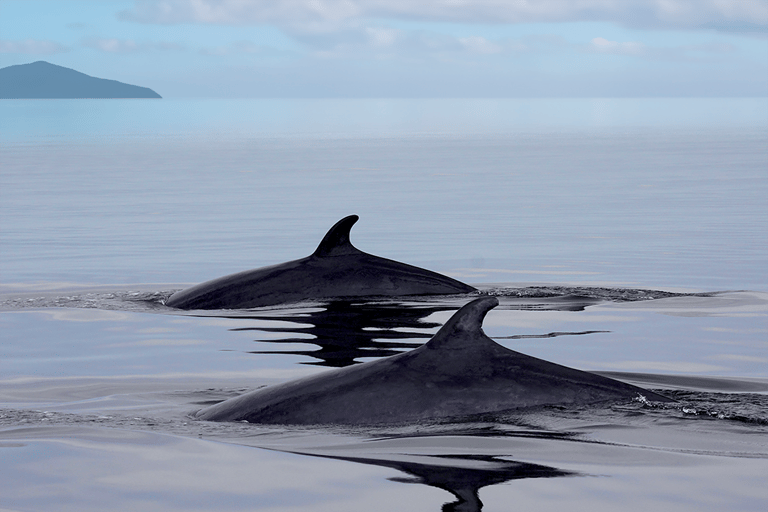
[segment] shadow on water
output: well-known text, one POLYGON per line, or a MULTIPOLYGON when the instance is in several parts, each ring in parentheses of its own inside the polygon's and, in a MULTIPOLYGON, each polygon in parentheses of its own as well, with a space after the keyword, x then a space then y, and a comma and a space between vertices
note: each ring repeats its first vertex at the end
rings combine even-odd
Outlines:
POLYGON ((426 485, 444 490, 454 495, 457 501, 442 504, 442 512, 478 512, 482 510, 483 504, 479 497, 479 490, 484 487, 515 480, 534 478, 549 478, 578 475, 579 474, 543 465, 504 459, 499 456, 485 455, 439 455, 412 457, 408 460, 344 456, 299 452, 293 452, 300 454, 392 468, 411 476, 389 478, 390 481, 426 485))

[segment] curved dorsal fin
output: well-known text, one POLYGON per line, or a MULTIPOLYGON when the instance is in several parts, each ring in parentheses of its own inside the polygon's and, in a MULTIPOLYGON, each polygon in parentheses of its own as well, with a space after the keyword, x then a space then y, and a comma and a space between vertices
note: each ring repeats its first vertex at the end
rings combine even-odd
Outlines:
POLYGON ((460 348, 470 343, 476 344, 479 339, 486 339, 492 343, 496 343, 486 336, 482 330, 482 322, 488 312, 500 303, 496 297, 483 297, 474 300, 461 308, 451 317, 426 345, 429 348, 435 349, 440 348, 460 348))
POLYGON ((350 231, 352 227, 360 218, 356 215, 351 215, 342 219, 331 227, 322 240, 313 254, 314 256, 323 257, 353 253, 359 251, 350 243, 350 231))

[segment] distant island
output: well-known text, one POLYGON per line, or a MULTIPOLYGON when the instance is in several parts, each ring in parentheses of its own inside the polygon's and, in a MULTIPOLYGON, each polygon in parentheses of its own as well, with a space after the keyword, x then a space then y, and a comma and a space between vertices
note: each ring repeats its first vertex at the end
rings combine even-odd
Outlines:
POLYGON ((72 69, 56 65, 43 61, 38 61, 29 64, 13 65, 0 69, 0 99, 69 99, 92 98, 162 98, 156 92, 148 88, 127 84, 113 80, 95 78, 72 69))

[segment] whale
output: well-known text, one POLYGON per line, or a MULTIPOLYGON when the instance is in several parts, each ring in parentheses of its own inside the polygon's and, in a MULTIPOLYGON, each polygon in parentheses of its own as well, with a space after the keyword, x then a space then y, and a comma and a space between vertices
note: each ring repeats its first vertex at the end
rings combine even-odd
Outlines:
POLYGON ((166 306, 184 310, 243 309, 298 302, 309 300, 358 297, 398 297, 403 296, 464 294, 476 291, 474 287, 432 271, 369 254, 359 250, 350 243, 350 230, 359 218, 356 214, 342 219, 330 228, 314 252, 310 256, 280 264, 241 272, 222 277, 173 293, 165 302, 166 306))
POLYGON ((331 425, 347 425, 354 426, 434 422, 480 414, 495 413, 545 405, 593 404, 603 402, 641 400, 668 402, 672 400, 648 390, 606 377, 564 366, 520 353, 496 343, 482 331, 482 322, 487 313, 500 303, 496 297, 481 297, 461 307, 427 343, 413 350, 377 360, 332 370, 305 378, 265 387, 234 397, 192 413, 193 418, 211 421, 243 421, 262 424, 331 425))

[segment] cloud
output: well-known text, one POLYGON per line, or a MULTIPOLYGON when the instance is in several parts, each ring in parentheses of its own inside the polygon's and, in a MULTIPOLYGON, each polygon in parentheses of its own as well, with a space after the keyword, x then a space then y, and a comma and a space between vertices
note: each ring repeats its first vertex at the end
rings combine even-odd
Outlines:
POLYGON ((490 41, 483 37, 477 36, 469 36, 471 37, 459 38, 458 40, 465 48, 474 53, 489 54, 499 53, 504 49, 500 45, 490 41))
POLYGON ((375 47, 381 48, 392 47, 401 35, 401 31, 398 30, 380 27, 366 27, 365 30, 369 38, 370 44, 375 47))
POLYGON ((768 27, 768 0, 547 0, 525 1, 495 0, 329 0, 136 0, 133 8, 119 13, 121 19, 144 23, 165 24, 194 23, 232 25, 267 24, 312 31, 331 30, 366 20, 383 20, 388 19, 489 24, 594 21, 606 21, 632 27, 657 28, 700 28, 729 29, 748 27, 752 31, 761 31, 768 27))
POLYGON ((644 51, 644 46, 642 43, 634 42, 622 42, 610 41, 601 37, 596 37, 591 40, 591 48, 595 51, 601 53, 605 53, 629 55, 641 55, 644 51))
POLYGON ((112 53, 119 53, 134 52, 138 50, 138 44, 132 40, 120 40, 112 38, 99 38, 97 39, 90 39, 83 42, 83 46, 102 51, 112 53))
POLYGON ((506 38, 493 40, 477 35, 461 37, 425 30, 405 30, 376 26, 361 26, 342 29, 335 32, 318 33, 287 30, 286 32, 295 40, 314 51, 315 55, 326 58, 367 57, 374 55, 379 58, 399 57, 409 62, 421 62, 434 59, 445 61, 465 58, 471 61, 480 56, 504 55, 513 53, 546 51, 549 42, 538 41, 530 37, 520 40, 506 38))
MULTIPOLYGON (((467 23, 492 25, 537 22, 607 21, 634 27, 667 28, 699 28, 710 31, 715 26, 768 26, 768 0, 518 0, 407 0, 135 0, 133 7, 118 14, 120 19, 153 24, 201 24, 242 26, 273 25, 318 57, 326 58, 374 57, 380 59, 390 59, 398 56, 412 63, 432 59, 449 61, 482 57, 488 59, 521 54, 564 52, 631 56, 649 59, 699 59, 716 52, 712 49, 672 50, 648 47, 636 41, 614 41, 595 35, 591 42, 574 44, 561 40, 544 40, 555 36, 524 36, 518 39, 490 38, 479 29, 475 32, 451 35, 415 26, 406 30, 396 21, 413 21, 467 23)), ((204 55, 228 55, 247 53, 267 55, 259 48, 238 48, 231 45, 201 50, 204 55)), ((97 45, 105 51, 139 51, 126 40, 121 44, 101 42, 97 45)))
POLYGON ((259 45, 249 41, 241 40, 243 41, 237 41, 229 45, 206 48, 199 49, 199 54, 210 56, 221 56, 242 54, 261 55, 267 55, 272 56, 280 54, 285 52, 280 52, 271 47, 259 45))
POLYGON ((162 51, 172 51, 185 50, 184 46, 176 43, 160 42, 143 42, 139 43, 131 39, 122 40, 114 38, 90 38, 82 41, 82 46, 93 49, 109 53, 129 53, 151 51, 157 50, 162 51))
POLYGON ((136 0, 134 9, 123 11, 117 16, 122 20, 161 24, 195 23, 229 25, 272 24, 292 26, 306 26, 310 29, 313 25, 332 24, 355 18, 362 14, 360 2, 349 0, 171 0, 136 0))
MULTIPOLYGON (((720 58, 724 54, 734 53, 738 50, 733 45, 725 43, 715 43, 684 45, 666 47, 656 46, 648 46, 638 42, 623 42, 613 41, 600 37, 594 37, 586 47, 581 47, 580 50, 590 53, 618 55, 639 57, 647 60, 666 61, 692 61, 705 62, 720 58)), ((580 45, 572 45, 576 47, 580 45)))
POLYGON ((6 41, 0 40, 0 53, 39 54, 37 55, 62 53, 70 51, 69 48, 56 42, 29 39, 22 41, 6 41))
POLYGON ((684 45, 679 47, 680 50, 691 52, 697 52, 714 54, 719 53, 731 53, 736 51, 736 47, 730 44, 724 43, 710 43, 708 44, 684 45))
POLYGON ((764 36, 768 35, 768 25, 748 22, 726 20, 726 21, 706 23, 701 27, 712 29, 723 32, 736 34, 764 36))

